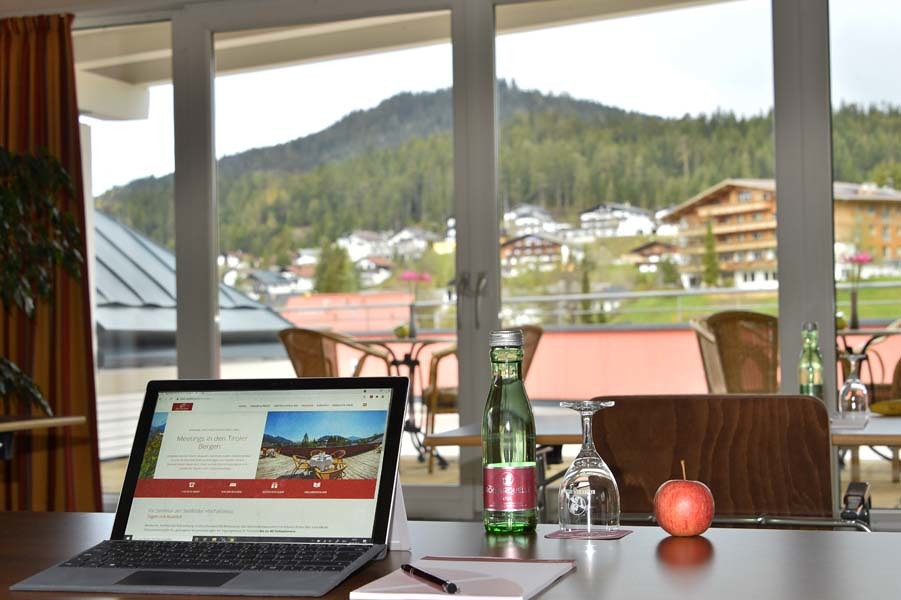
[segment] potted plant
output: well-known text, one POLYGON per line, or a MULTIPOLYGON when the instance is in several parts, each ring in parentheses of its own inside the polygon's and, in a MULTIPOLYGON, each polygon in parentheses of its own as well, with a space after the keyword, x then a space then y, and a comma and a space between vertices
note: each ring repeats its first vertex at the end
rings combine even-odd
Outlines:
POLYGON ((74 193, 73 183, 59 161, 44 150, 31 154, 14 152, 0 146, 0 262, 0 302, 3 308, 4 334, 0 351, 0 395, 3 399, 5 413, 9 413, 11 400, 16 398, 30 406, 37 405, 50 417, 54 412, 33 379, 33 351, 37 333, 36 308, 40 301, 52 301, 59 266, 74 278, 80 277, 83 257, 79 250, 80 231, 72 215, 60 210, 57 201, 59 197, 74 193), (26 333, 18 343, 26 360, 21 366, 10 360, 12 335, 11 328, 13 310, 20 310, 26 321, 26 333))

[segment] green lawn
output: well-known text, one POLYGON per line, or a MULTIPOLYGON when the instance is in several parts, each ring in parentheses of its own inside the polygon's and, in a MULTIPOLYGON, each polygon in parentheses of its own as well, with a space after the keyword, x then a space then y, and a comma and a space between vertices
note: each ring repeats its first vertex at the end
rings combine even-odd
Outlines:
MULTIPOLYGON (((705 315, 724 310, 740 309, 773 314, 778 314, 778 301, 776 292, 750 292, 746 294, 722 295, 700 295, 676 297, 652 297, 621 301, 619 309, 610 319, 609 323, 620 324, 648 324, 652 323, 667 324, 683 323, 692 317, 705 315)), ((861 288, 859 296, 859 316, 862 320, 873 319, 893 320, 901 316, 901 281, 898 288, 861 288)), ((837 290, 837 309, 848 317, 850 313, 849 291, 845 290, 837 290)))

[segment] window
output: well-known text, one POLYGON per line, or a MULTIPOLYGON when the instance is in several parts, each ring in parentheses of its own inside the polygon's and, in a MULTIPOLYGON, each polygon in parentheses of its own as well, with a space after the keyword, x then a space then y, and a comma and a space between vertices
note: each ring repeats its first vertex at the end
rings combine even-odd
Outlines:
MULTIPOLYGON (((900 123, 901 89, 884 79, 885 70, 901 49, 901 15, 895 2, 879 0, 856 2, 852 0, 830 0, 829 7, 833 140, 834 205, 835 277, 836 306, 847 316, 850 311, 851 270, 846 258, 862 251, 874 257, 873 264, 863 267, 880 275, 878 285, 868 277, 860 283, 858 309, 861 321, 872 327, 886 326, 901 310, 901 270, 897 261, 892 262, 891 225, 885 222, 891 217, 890 207, 900 199, 901 165, 897 158, 901 149, 901 138, 881 134, 900 123), (875 224, 877 214, 881 216, 880 232, 875 224), (859 152, 866 145, 867 152, 859 152)), ((871 483, 889 480, 889 466, 867 448, 861 448, 861 458, 865 469, 872 468, 871 483)), ((901 357, 901 349, 879 349, 885 365, 894 365, 901 357)), ((890 382, 892 369, 886 368, 887 374, 863 372, 862 379, 867 382, 873 376, 877 383, 890 382)), ((897 507, 896 499, 873 496, 873 507, 897 507)), ((842 470, 842 485, 846 485, 847 473, 842 470)))
POLYGON ((97 345, 96 378, 99 455, 104 464, 101 470, 103 490, 118 491, 124 471, 124 460, 129 454, 148 379, 176 378, 175 316, 176 310, 173 172, 174 166, 173 123, 173 94, 167 61, 161 61, 162 75, 150 73, 134 60, 141 51, 167 56, 171 49, 171 23, 160 23, 82 30, 72 33, 78 92, 85 183, 89 191, 86 201, 89 222, 93 222, 93 231, 87 231, 89 268, 96 303, 92 312, 97 345))
MULTIPOLYGON (((737 233, 728 229, 745 221, 745 215, 736 215, 736 193, 749 202, 756 191, 735 189, 733 178, 773 178, 770 2, 748 0, 634 13, 628 16, 591 15, 581 21, 526 28, 516 25, 547 2, 498 4, 496 50, 499 131, 498 213, 537 203, 555 224, 576 227, 599 203, 610 207, 617 224, 608 238, 589 234, 582 240, 573 240, 573 259, 542 272, 503 277, 500 283, 502 324, 540 323, 545 330, 541 350, 529 373, 529 394, 535 400, 596 395, 598 388, 590 377, 551 378, 550 373, 572 372, 587 353, 565 343, 575 335, 600 352, 615 329, 632 369, 648 354, 642 336, 685 341, 688 354, 694 340, 668 327, 718 310, 728 295, 730 305, 754 304, 774 313, 778 309, 774 293, 733 295, 741 274, 730 246, 737 233), (627 257, 654 238, 651 227, 638 225, 667 207, 672 208, 658 228, 658 237, 683 249, 671 268, 648 272, 627 257), (679 289, 701 285, 708 223, 712 223, 718 275, 705 281, 706 295, 679 298, 679 289), (738 49, 720 23, 734 20, 743 23, 749 42, 738 49), (621 135, 652 120, 658 133, 654 139, 621 135), (742 94, 735 89, 734 73, 740 68, 744 82, 742 94), (541 48, 540 60, 527 59, 533 48, 541 48), (651 148, 673 147, 673 158, 651 148), (712 61, 711 45, 720 49, 712 61)), ((604 385, 605 393, 672 390, 673 377, 636 373, 629 386, 611 379, 604 385)), ((570 9, 584 11, 590 2, 550 2, 564 14, 570 9)))
MULTIPOLYGON (((217 33, 215 91, 219 202, 219 233, 223 282, 268 310, 272 326, 230 341, 223 332, 222 373, 224 377, 291 377, 295 373, 276 334, 282 328, 328 329, 364 340, 417 334, 454 341, 456 324, 454 304, 447 299, 447 283, 454 279, 456 240, 446 225, 453 214, 453 176, 451 47, 446 38, 411 45, 382 33, 392 24, 430 28, 450 34, 450 14, 446 12, 378 17, 281 28, 277 36, 264 29, 217 33), (375 46, 359 52, 359 39, 368 39, 375 46)), ((406 435, 399 472, 405 484, 426 482, 426 463, 416 460, 417 450, 406 435)), ((431 351, 449 344, 436 344, 422 351, 411 394, 423 396, 431 351)), ((346 346, 337 346, 337 374, 351 376, 362 355, 346 346)), ((442 387, 456 386, 456 360, 452 354, 442 366, 442 387)), ((364 375, 386 375, 385 362, 370 358, 364 362, 364 375)), ((437 415, 435 432, 458 426, 457 413, 437 415)), ((399 360, 412 349, 409 341, 387 345, 399 360)), ((425 429, 426 425, 420 402, 410 420, 425 429)))
POLYGON ((742 203, 750 202, 752 196, 750 191, 740 191, 738 194, 738 200, 741 204, 742 203))

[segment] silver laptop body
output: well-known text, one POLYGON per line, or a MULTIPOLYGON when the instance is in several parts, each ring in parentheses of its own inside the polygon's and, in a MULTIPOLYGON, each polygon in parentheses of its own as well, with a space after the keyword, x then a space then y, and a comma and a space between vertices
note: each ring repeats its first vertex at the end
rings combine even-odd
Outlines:
POLYGON ((370 560, 385 556, 409 381, 403 377, 305 378, 265 380, 195 380, 149 382, 110 539, 12 586, 11 590, 30 590, 176 594, 322 596, 370 560))

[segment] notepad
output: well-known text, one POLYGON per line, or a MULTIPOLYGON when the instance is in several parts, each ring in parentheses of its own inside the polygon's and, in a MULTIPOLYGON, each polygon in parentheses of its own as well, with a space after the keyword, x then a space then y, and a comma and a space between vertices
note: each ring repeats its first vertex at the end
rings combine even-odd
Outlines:
POLYGON ((399 569, 350 593, 350 600, 385 600, 395 598, 401 600, 423 600, 442 599, 446 600, 487 599, 505 600, 516 599, 526 600, 536 595, 576 568, 573 560, 528 560, 488 557, 437 557, 429 556, 412 562, 414 566, 456 584, 460 590, 455 594, 447 594, 438 587, 411 576, 399 569))

